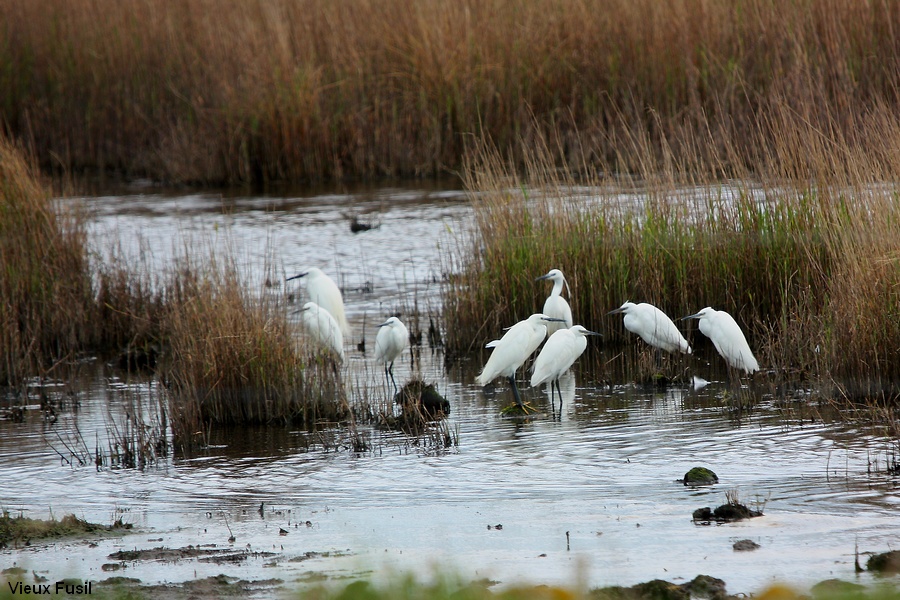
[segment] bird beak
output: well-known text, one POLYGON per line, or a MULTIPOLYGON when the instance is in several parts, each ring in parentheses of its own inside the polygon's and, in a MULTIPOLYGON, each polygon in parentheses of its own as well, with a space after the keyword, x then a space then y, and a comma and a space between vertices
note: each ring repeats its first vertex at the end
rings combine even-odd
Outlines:
POLYGON ((552 276, 548 273, 548 274, 543 275, 536 278, 535 281, 538 281, 548 279, 552 276))
POLYGON ((295 280, 293 279, 301 278, 307 275, 309 273, 307 272, 303 272, 296 275, 286 278, 286 281, 295 280))
POLYGON ((701 317, 700 313, 696 313, 691 315, 685 316, 678 320, 697 319, 701 318, 701 317))
POLYGON ((548 317, 544 317, 541 319, 546 321, 553 322, 565 322, 565 320, 560 318, 548 317))
POLYGON ((600 333, 588 330, 582 333, 585 335, 599 336, 602 337, 602 334, 600 333))
POLYGON ((389 321, 387 321, 377 326, 380 328, 381 327, 387 326, 389 325, 389 321))
POLYGON ((611 315, 618 314, 624 312, 624 308, 620 307, 618 308, 617 308, 608 312, 607 315, 611 315))

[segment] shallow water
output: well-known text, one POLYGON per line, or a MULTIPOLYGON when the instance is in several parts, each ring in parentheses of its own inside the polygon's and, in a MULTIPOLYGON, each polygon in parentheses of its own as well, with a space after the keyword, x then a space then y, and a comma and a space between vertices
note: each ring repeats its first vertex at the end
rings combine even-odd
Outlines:
MULTIPOLYGON (((44 394, 68 400, 54 424, 40 418, 37 383, 24 423, 0 419, 0 502, 4 510, 37 518, 73 513, 94 523, 133 522, 135 530, 125 536, 0 550, 0 566, 20 565, 54 579, 65 576, 99 580, 117 574, 151 582, 175 582, 224 573, 251 580, 282 578, 292 588, 320 573, 335 577, 413 571, 428 577, 434 567, 471 579, 593 586, 634 583, 659 578, 682 583, 702 573, 725 579, 730 593, 758 591, 769 582, 785 580, 803 587, 833 577, 870 582, 870 575, 854 575, 854 546, 862 552, 886 552, 900 533, 898 480, 885 471, 896 450, 892 441, 848 424, 824 424, 802 400, 782 405, 767 397, 751 412, 739 415, 728 408, 727 389, 699 359, 692 367, 713 383, 699 390, 676 385, 662 391, 630 385, 602 386, 580 370, 562 380, 564 407, 555 413, 544 390, 526 392, 540 412, 526 421, 504 418, 499 410, 511 400, 505 386, 485 395, 472 381, 479 366, 471 360, 445 372, 442 357, 424 346, 414 369, 453 403, 447 427, 457 444, 448 448, 429 439, 362 428, 370 448, 359 454, 342 445, 346 432, 311 433, 284 428, 215 432, 210 449, 188 457, 169 457, 144 470, 71 465, 61 459, 105 443, 110 426, 124 423, 124 411, 153 397, 153 382, 123 381, 103 365, 87 363, 78 381, 43 385, 44 394), (113 561, 112 551, 204 545, 245 553, 231 561, 113 561), (730 489, 766 516, 739 523, 701 527, 690 520, 693 509, 723 504, 730 489), (676 480, 696 464, 712 468, 721 479, 715 486, 691 490, 676 480), (762 546, 754 552, 733 552, 733 542, 750 538, 762 546), (112 573, 102 567, 117 563, 125 567, 112 573)), ((166 269, 185 246, 234 254, 252 285, 280 281, 307 266, 320 266, 347 287, 346 302, 351 325, 374 343, 374 325, 392 312, 438 314, 445 254, 468 226, 469 207, 458 191, 395 188, 313 196, 253 197, 140 193, 88 198, 98 252, 120 239, 123 251, 153 269, 166 269), (381 226, 354 236, 345 215, 353 211, 381 226)), ((355 350, 349 354, 354 383, 384 397, 381 371, 355 350)), ((395 369, 399 380, 411 376, 409 354, 395 369)), ((302 285, 284 291, 302 298, 302 285)))

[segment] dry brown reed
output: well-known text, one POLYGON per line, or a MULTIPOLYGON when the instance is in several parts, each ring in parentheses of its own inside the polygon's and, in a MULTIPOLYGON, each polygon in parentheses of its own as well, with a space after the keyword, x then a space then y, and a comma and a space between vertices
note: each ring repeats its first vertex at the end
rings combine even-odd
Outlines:
POLYGON ((331 356, 306 347, 303 337, 299 337, 288 319, 285 306, 267 297, 253 297, 233 266, 211 258, 206 265, 197 267, 188 260, 179 268, 166 292, 166 312, 162 331, 169 351, 164 376, 172 395, 169 405, 173 432, 179 443, 189 443, 202 435, 209 424, 242 424, 288 422, 314 425, 320 420, 333 421, 346 417, 348 409, 337 365, 331 356))
POLYGON ((0 384, 16 384, 27 376, 47 373, 52 367, 94 341, 94 331, 84 326, 93 310, 93 297, 84 226, 77 215, 65 212, 55 205, 36 172, 21 150, 0 135, 0 296, 0 384))
POLYGON ((825 164, 770 152, 768 143, 786 123, 804 122, 820 135, 811 142, 828 148, 837 142, 836 162, 845 163, 840 149, 867 143, 870 112, 896 112, 900 87, 900 3, 890 0, 772 2, 716 0, 505 0, 456 2, 387 0, 354 3, 296 0, 250 3, 239 0, 128 0, 107 5, 81 0, 7 1, 0 27, 0 113, 11 134, 27 141, 45 167, 109 170, 176 181, 258 181, 435 174, 460 167, 469 135, 489 137, 520 166, 528 160, 528 148, 543 139, 561 149, 553 163, 576 171, 591 165, 608 172, 641 172, 646 157, 658 164, 692 152, 725 175, 744 168, 804 177, 825 164))

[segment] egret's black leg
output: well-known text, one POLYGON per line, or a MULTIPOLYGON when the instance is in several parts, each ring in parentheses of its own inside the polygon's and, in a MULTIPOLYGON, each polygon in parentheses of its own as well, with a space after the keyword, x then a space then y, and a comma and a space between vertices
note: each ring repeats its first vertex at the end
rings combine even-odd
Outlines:
POLYGON ((513 393, 516 401, 519 407, 524 411, 526 410, 524 405, 521 399, 515 380, 515 376, 509 376, 508 380, 512 388, 513 393))
POLYGON ((390 368, 387 371, 393 384, 395 391, 395 393, 399 392, 399 390, 393 375, 393 367, 394 365, 393 360, 390 364, 390 368))
MULTIPOLYGON (((556 388, 556 391, 560 401, 560 414, 562 409, 563 403, 563 399, 561 394, 561 390, 559 380, 558 378, 554 383, 556 388)), ((551 390, 552 392, 552 388, 551 386, 551 390)))

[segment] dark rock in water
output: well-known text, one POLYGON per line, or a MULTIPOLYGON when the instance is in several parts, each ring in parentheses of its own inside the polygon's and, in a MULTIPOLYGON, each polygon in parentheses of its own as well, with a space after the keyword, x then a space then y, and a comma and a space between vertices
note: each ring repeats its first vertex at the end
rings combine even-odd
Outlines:
POLYGON ((738 551, 752 551, 761 548, 759 544, 749 539, 746 539, 738 541, 733 544, 733 550, 738 551))
POLYGON ((743 519, 762 516, 762 512, 752 510, 741 504, 737 503, 729 503, 720 506, 713 510, 708 507, 695 510, 692 515, 693 521, 701 521, 708 522, 715 521, 721 523, 738 521, 743 519))
POLYGON ((730 522, 755 517, 762 516, 761 512, 752 510, 744 505, 737 503, 729 503, 717 507, 713 512, 713 517, 718 521, 730 522))
POLYGON ((900 551, 891 551, 871 556, 867 561, 866 566, 867 570, 883 574, 893 574, 900 573, 900 551))
POLYGON ((686 486, 691 486, 712 485, 718 482, 718 477, 713 471, 704 467, 694 467, 685 474, 683 480, 683 484, 686 486))
POLYGON ((442 417, 450 414, 450 403, 437 392, 433 384, 427 384, 421 380, 413 380, 404 385, 395 396, 395 403, 400 404, 405 415, 418 414, 424 417, 433 419, 442 417))
POLYGON ((705 507, 703 508, 697 509, 693 512, 692 516, 693 520, 698 521, 712 521, 712 509, 709 507, 705 507))

